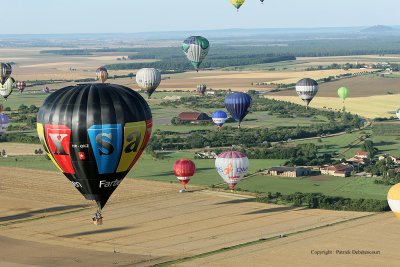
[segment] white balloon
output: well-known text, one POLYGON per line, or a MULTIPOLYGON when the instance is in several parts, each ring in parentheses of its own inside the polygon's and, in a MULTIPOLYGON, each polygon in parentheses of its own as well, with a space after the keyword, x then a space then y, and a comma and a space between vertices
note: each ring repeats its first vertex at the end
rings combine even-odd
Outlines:
POLYGON ((223 179, 230 187, 232 189, 241 181, 248 172, 249 165, 249 161, 246 155, 240 152, 236 151, 226 151, 226 152, 219 154, 215 162, 215 166, 218 173, 223 179))
POLYGON ((157 88, 161 82, 161 74, 157 69, 151 68, 143 68, 138 71, 136 75, 136 81, 140 88, 146 90, 150 98, 151 95, 157 88))

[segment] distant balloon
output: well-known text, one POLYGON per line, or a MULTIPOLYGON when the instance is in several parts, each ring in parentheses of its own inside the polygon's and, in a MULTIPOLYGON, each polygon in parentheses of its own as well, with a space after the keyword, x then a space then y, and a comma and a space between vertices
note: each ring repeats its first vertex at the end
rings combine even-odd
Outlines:
POLYGON ((150 109, 147 103, 140 94, 124 86, 108 84, 82 84, 84 85, 71 86, 60 89, 48 96, 39 111, 37 121, 37 129, 39 137, 47 154, 59 170, 70 180, 72 184, 86 199, 95 201, 99 207, 98 215, 112 194, 137 161, 143 152, 150 138, 152 125, 152 117, 150 109))
POLYGON ((350 92, 348 88, 344 87, 342 87, 338 89, 338 95, 343 101, 344 102, 349 95, 350 92))
POLYGON ((396 116, 400 119, 400 110, 399 108, 396 112, 396 116))
POLYGON ((97 80, 101 81, 101 83, 104 83, 108 78, 109 77, 108 72, 106 68, 101 66, 102 67, 99 67, 96 71, 96 76, 97 80))
POLYGON ((400 219, 400 183, 397 184, 391 187, 388 193, 387 198, 388 203, 391 209, 397 218, 400 219))
POLYGON ((194 175, 196 170, 196 168, 194 162, 190 160, 186 159, 182 159, 177 161, 176 161, 173 167, 173 170, 175 175, 180 182, 184 187, 186 189, 187 184, 194 175))
POLYGON ((242 121, 249 112, 252 103, 252 99, 249 94, 243 93, 230 93, 225 99, 225 106, 231 115, 231 117, 237 121, 238 121, 238 126, 240 129, 241 123, 242 121))
POLYGON ((231 4, 237 9, 238 12, 239 10, 239 8, 244 4, 245 0, 230 0, 231 4))
POLYGON ((49 93, 50 91, 49 87, 45 86, 47 87, 45 87, 42 89, 43 93, 49 93))
POLYGON ((149 98, 151 98, 151 96, 156 89, 157 89, 161 82, 161 74, 157 69, 151 68, 143 68, 138 71, 136 75, 136 81, 140 88, 147 91, 146 92, 149 98))
POLYGON ((248 172, 249 165, 249 161, 246 155, 240 152, 236 151, 227 151, 217 156, 215 163, 215 166, 218 173, 229 186, 232 189, 241 181, 248 172))
POLYGON ((12 72, 12 68, 10 64, 8 63, 0 63, 0 81, 1 85, 5 85, 4 84, 10 76, 12 72))
POLYGON ((263 5, 264 0, 260 0, 263 5))
POLYGON ((197 93, 204 95, 206 91, 207 87, 205 84, 199 84, 201 85, 197 85, 197 93))
POLYGON ((0 113, 2 113, 4 109, 4 107, 0 102, 0 113))
POLYGON ((218 128, 222 127, 226 121, 228 117, 227 113, 221 110, 218 110, 213 113, 212 114, 212 119, 214 123, 215 123, 218 128))
POLYGON ((307 78, 300 80, 296 85, 296 91, 299 97, 306 103, 307 107, 312 100, 318 92, 319 88, 319 87, 318 83, 314 80, 312 79, 307 78))
POLYGON ((11 77, 9 77, 5 83, 1 85, 0 86, 0 94, 7 102, 7 99, 12 92, 14 86, 15 80, 11 77))
POLYGON ((16 86, 17 88, 20 92, 21 93, 24 91, 26 87, 26 83, 24 81, 20 81, 16 83, 16 86))
POLYGON ((10 121, 8 116, 4 114, 0 114, 0 135, 4 134, 7 130, 10 121))
POLYGON ((191 36, 184 41, 182 45, 182 49, 188 59, 192 64, 198 72, 198 70, 200 65, 207 55, 209 50, 210 45, 208 40, 205 38, 201 36, 191 36))

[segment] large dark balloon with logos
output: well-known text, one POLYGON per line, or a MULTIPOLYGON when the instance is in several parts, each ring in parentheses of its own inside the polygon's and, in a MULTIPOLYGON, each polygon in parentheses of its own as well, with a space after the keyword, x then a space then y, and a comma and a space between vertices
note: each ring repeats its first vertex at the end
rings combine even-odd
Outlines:
POLYGON ((64 174, 86 199, 96 201, 100 210, 104 207, 111 195, 134 165, 142 154, 150 138, 152 126, 152 114, 147 102, 136 92, 126 87, 112 84, 84 84, 66 87, 56 91, 46 99, 38 114, 37 130, 40 139, 49 157, 57 167, 64 174))

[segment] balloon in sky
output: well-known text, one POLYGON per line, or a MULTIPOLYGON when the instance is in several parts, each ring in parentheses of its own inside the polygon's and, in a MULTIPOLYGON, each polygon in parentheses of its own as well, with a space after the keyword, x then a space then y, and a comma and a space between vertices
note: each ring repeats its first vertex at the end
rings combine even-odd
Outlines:
POLYGON ((4 114, 0 114, 0 135, 1 135, 6 132, 7 129, 9 125, 10 120, 9 120, 8 116, 4 114))
POLYGON ((299 97, 306 103, 307 107, 312 100, 318 92, 319 87, 318 83, 314 80, 312 79, 307 78, 300 80, 296 85, 296 91, 299 97))
POLYGON ((239 122, 239 129, 242 121, 249 112, 250 106, 251 108, 252 99, 249 94, 238 92, 240 93, 232 93, 228 95, 225 99, 225 106, 231 115, 232 118, 239 122))
POLYGON ((157 88, 159 85, 161 81, 161 74, 157 69, 151 68, 143 68, 138 71, 136 75, 136 81, 140 88, 147 91, 146 92, 149 99, 153 93, 157 88))
POLYGON ((184 41, 182 45, 182 49, 188 59, 196 69, 198 71, 200 65, 207 55, 209 50, 209 41, 205 38, 201 36, 191 36, 184 41))
POLYGON ((241 181, 248 172, 249 165, 249 161, 246 155, 240 152, 236 151, 226 151, 217 156, 215 163, 215 166, 218 173, 229 186, 232 189, 241 181))
POLYGON ((197 85, 197 93, 204 95, 206 91, 207 87, 205 84, 199 84, 201 85, 197 85))
POLYGON ((342 87, 338 89, 338 95, 343 101, 344 102, 349 95, 350 92, 348 88, 344 87, 342 87))
POLYGON ((0 95, 6 100, 12 92, 15 81, 12 77, 9 77, 5 83, 4 84, 0 84, 0 95))
POLYGON ((106 68, 101 66, 102 67, 99 67, 96 71, 96 76, 97 80, 101 81, 101 83, 104 83, 108 78, 108 72, 106 68))
POLYGON ((195 174, 196 168, 194 162, 190 160, 186 159, 182 159, 177 161, 176 161, 173 167, 173 170, 175 175, 180 182, 185 188, 186 189, 187 184, 194 175, 195 174))
POLYGON ((221 110, 218 110, 214 112, 211 117, 212 117, 213 122, 215 123, 218 128, 222 127, 226 121, 228 117, 227 113, 221 110))
POLYGON ((70 180, 72 184, 86 199, 95 201, 99 207, 98 214, 106 203, 111 195, 134 165, 142 154, 150 138, 152 125, 152 116, 149 106, 140 94, 124 86, 108 84, 85 84, 66 87, 56 91, 47 98, 38 113, 37 126, 38 135, 48 156, 60 171, 70 180))
POLYGON ((26 83, 24 81, 20 81, 16 83, 16 86, 17 88, 20 92, 21 93, 24 91, 26 87, 26 83))
POLYGON ((8 63, 0 63, 0 84, 3 85, 5 85, 4 84, 10 76, 12 72, 12 68, 10 64, 8 63))
POLYGON ((399 108, 396 112, 396 116, 400 119, 400 110, 399 108))
POLYGON ((264 0, 260 0, 263 5, 264 0))
POLYGON ((239 10, 239 8, 244 4, 245 0, 230 0, 231 4, 237 9, 238 12, 239 10))
POLYGON ((391 187, 388 193, 387 198, 388 203, 391 209, 397 218, 400 219, 400 183, 397 184, 391 187))

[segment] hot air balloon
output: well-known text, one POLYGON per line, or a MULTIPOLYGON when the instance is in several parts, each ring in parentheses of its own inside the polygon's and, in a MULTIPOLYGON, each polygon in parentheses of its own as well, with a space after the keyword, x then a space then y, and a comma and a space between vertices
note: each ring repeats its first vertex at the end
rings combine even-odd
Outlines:
POLYGON ((147 91, 146 92, 147 94, 149 99, 150 99, 152 94, 156 90, 159 85, 161 81, 161 74, 157 69, 151 68, 143 68, 138 71, 136 75, 136 81, 140 88, 147 91))
POLYGON ((230 0, 231 4, 237 9, 238 12, 239 10, 239 8, 244 4, 245 0, 230 0))
POLYGON ((43 93, 47 93, 46 94, 50 92, 49 86, 48 88, 47 86, 42 89, 43 93))
POLYGON ((239 92, 241 93, 233 93, 228 95, 225 99, 225 106, 231 115, 231 117, 237 121, 238 121, 238 125, 239 129, 241 127, 241 123, 242 121, 249 112, 250 106, 251 108, 252 98, 248 94, 239 92))
POLYGON ((10 76, 12 72, 12 68, 10 64, 8 63, 0 63, 0 81, 1 85, 5 85, 4 84, 10 76))
POLYGON ((225 111, 219 110, 218 110, 213 113, 212 114, 212 119, 214 123, 215 123, 218 128, 221 128, 227 120, 228 116, 225 111))
POLYGON ((1 85, 0 86, 0 94, 7 102, 7 99, 12 92, 14 86, 15 80, 11 77, 9 77, 5 83, 1 85))
POLYGON ((96 70, 96 76, 97 80, 101 81, 101 83, 104 83, 108 78, 108 72, 106 68, 102 66, 100 67, 96 70))
POLYGON ((400 183, 397 184, 391 187, 388 193, 387 198, 388 203, 391 209, 397 218, 400 219, 400 183))
POLYGON ((0 103, 0 113, 2 113, 4 109, 3 105, 0 103))
POLYGON ((101 210, 105 205, 111 195, 138 160, 145 148, 150 138, 152 125, 152 117, 150 109, 146 101, 136 92, 124 86, 109 84, 84 84, 62 88, 47 97, 38 114, 37 132, 46 152, 58 169, 70 180, 72 184, 86 199, 95 201, 98 206, 98 212, 93 220, 97 225, 102 223, 101 210))
POLYGON ((175 175, 180 182, 184 187, 185 191, 186 190, 186 186, 195 173, 196 169, 194 162, 190 160, 186 159, 182 159, 177 161, 176 161, 173 167, 173 170, 175 175))
POLYGON ((26 83, 24 81, 20 81, 16 83, 16 85, 17 89, 21 92, 19 93, 22 93, 26 87, 26 83))
POLYGON ((263 5, 264 0, 260 0, 263 5))
POLYGON ((343 103, 344 103, 344 102, 349 95, 349 89, 345 87, 340 87, 338 90, 338 96, 342 99, 343 103))
POLYGON ((184 41, 182 45, 182 49, 188 59, 192 64, 198 72, 198 70, 200 65, 207 55, 209 50, 209 41, 205 38, 201 36, 191 36, 184 41))
POLYGON ((396 112, 396 116, 400 119, 400 110, 399 108, 396 112))
POLYGON ((1 135, 6 132, 7 128, 8 128, 9 124, 10 121, 8 116, 4 114, 0 114, 0 135, 1 135))
POLYGON ((249 165, 249 161, 246 155, 240 152, 236 151, 226 151, 217 156, 215 163, 215 166, 218 173, 229 186, 233 190, 236 185, 241 181, 248 172, 249 165))
POLYGON ((204 95, 206 91, 207 87, 205 84, 201 84, 197 85, 197 93, 200 94, 204 95))
POLYGON ((309 78, 307 78, 300 80, 296 85, 296 91, 299 97, 306 103, 307 107, 307 109, 309 104, 318 92, 319 87, 318 83, 314 80, 309 78))

